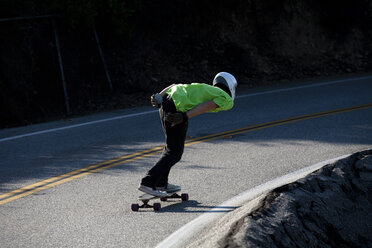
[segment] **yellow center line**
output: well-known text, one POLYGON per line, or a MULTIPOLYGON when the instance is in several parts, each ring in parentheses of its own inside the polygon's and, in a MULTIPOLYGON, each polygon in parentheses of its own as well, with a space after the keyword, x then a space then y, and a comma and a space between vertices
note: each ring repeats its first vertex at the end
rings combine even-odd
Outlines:
MULTIPOLYGON (((141 159, 161 152, 164 146, 158 146, 153 148, 133 153, 95 164, 76 170, 54 177, 49 178, 4 194, 0 195, 0 205, 7 203, 12 201, 58 185, 88 175, 95 173, 120 165, 141 159)), ((195 138, 189 139, 185 141, 185 146, 189 146, 203 142, 245 133, 267 128, 291 123, 314 118, 363 109, 370 108, 372 107, 372 103, 367 104, 327 111, 306 115, 299 116, 265 123, 253 125, 233 130, 218 133, 195 138)))
POLYGON ((142 151, 127 155, 117 158, 99 163, 95 164, 76 170, 54 177, 44 180, 38 182, 18 189, 4 194, 0 195, 0 205, 13 200, 21 197, 26 196, 39 191, 74 179, 96 172, 118 165, 138 159, 147 156, 149 156, 148 153, 153 154, 161 152, 164 146, 160 146, 142 151), (2 200, 7 197, 8 199, 2 200), (10 198, 10 196, 15 196, 10 198))

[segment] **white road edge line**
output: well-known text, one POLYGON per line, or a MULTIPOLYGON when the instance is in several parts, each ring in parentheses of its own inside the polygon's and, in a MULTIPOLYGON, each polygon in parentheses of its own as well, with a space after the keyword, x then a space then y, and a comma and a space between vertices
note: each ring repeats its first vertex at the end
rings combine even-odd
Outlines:
MULTIPOLYGON (((128 118, 150 114, 159 112, 156 110, 150 110, 152 111, 138 112, 140 113, 130 114, 125 115, 104 119, 88 122, 56 128, 49 129, 40 131, 34 132, 3 138, 0 139, 0 142, 3 142, 22 138, 37 135, 54 132, 59 131, 85 126, 106 122, 111 121, 128 118)), ((360 77, 340 80, 330 81, 319 83, 301 86, 289 88, 274 90, 267 91, 241 95, 239 95, 235 98, 242 98, 255 96, 275 93, 295 90, 316 87, 346 82, 363 80, 372 78, 372 76, 366 76, 364 77, 360 77)))
POLYGON ((31 136, 48 133, 58 131, 69 129, 100 123, 105 122, 122 119, 127 118, 144 115, 154 113, 159 111, 157 110, 153 110, 151 111, 147 111, 138 113, 130 114, 104 119, 88 122, 77 124, 56 128, 44 130, 15 136, 0 139, 0 143, 1 142, 18 139, 21 138, 31 136))
POLYGON ((321 162, 296 171, 272 180, 239 194, 207 212, 201 215, 185 225, 173 233, 156 246, 156 248, 179 248, 184 247, 193 242, 194 242, 197 235, 207 228, 211 226, 216 220, 220 219, 223 215, 227 214, 226 207, 240 207, 246 203, 276 188, 294 182, 319 169, 327 165, 352 155, 348 154, 321 162))
POLYGON ((347 82, 363 80, 372 78, 372 76, 364 76, 366 77, 361 77, 346 79, 341 80, 329 81, 307 85, 300 86, 282 89, 273 90, 255 93, 248 94, 242 95, 237 96, 236 98, 250 97, 253 96, 268 94, 282 92, 291 91, 301 89, 317 87, 322 86, 335 84, 347 82))

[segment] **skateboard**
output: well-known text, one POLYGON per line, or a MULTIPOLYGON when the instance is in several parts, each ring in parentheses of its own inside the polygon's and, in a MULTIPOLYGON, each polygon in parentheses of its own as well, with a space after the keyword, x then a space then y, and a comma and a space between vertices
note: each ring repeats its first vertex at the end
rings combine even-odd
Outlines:
POLYGON ((188 201, 189 197, 190 196, 186 193, 180 194, 176 193, 180 191, 180 190, 170 193, 166 196, 160 197, 147 194, 140 195, 137 199, 143 203, 140 205, 137 203, 132 204, 131 207, 132 211, 139 211, 140 208, 151 208, 155 211, 159 211, 161 208, 161 204, 157 202, 158 203, 153 203, 153 205, 149 204, 150 200, 154 200, 159 199, 162 201, 166 201, 169 199, 180 199, 183 201, 188 201))

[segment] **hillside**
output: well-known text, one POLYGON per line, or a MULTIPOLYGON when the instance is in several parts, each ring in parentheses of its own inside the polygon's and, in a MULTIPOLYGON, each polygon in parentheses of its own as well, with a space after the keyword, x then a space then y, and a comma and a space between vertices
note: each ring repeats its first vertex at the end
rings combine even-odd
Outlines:
POLYGON ((256 85, 275 83, 283 81, 372 71, 372 1, 366 0, 345 1, 322 0, 252 0, 212 1, 200 0, 172 1, 102 0, 68 1, 59 5, 52 1, 32 1, 8 0, 0 2, 0 19, 25 16, 55 15, 55 30, 51 18, 0 21, 1 32, 0 45, 0 107, 2 115, 0 128, 11 127, 67 117, 54 30, 58 36, 71 116, 147 104, 149 95, 172 83, 183 82, 210 82, 218 71, 227 71, 233 73, 240 83, 252 87, 256 85), (94 34, 96 29, 112 83, 112 90, 109 86, 94 34))

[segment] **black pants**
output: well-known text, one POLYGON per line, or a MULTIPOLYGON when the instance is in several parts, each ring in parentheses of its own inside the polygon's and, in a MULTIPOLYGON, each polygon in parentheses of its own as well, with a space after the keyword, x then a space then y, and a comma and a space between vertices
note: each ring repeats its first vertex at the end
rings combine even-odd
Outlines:
POLYGON ((164 96, 162 107, 159 110, 160 117, 162 125, 166 140, 166 145, 163 150, 161 158, 158 161, 147 173, 147 174, 142 180, 141 184, 150 187, 165 187, 168 183, 168 178, 170 170, 181 158, 184 150, 184 145, 188 126, 188 122, 181 123, 173 127, 168 122, 164 121, 164 118, 167 113, 172 113, 177 112, 173 101, 170 96, 164 96))

